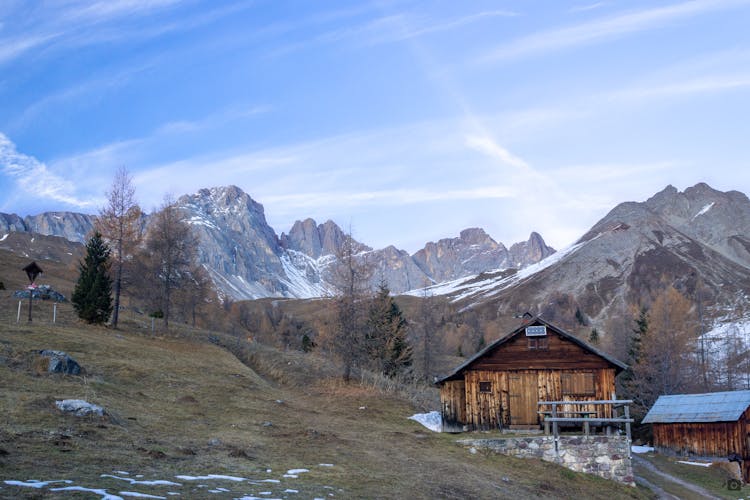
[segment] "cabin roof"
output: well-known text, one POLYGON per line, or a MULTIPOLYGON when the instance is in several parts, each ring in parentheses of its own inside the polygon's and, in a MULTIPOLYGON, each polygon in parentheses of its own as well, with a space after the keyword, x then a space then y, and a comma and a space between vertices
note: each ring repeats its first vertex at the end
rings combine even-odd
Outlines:
POLYGON ((647 414, 641 423, 667 423, 716 422, 737 421, 750 405, 750 390, 720 392, 697 394, 663 395, 659 397, 654 405, 647 414))
POLYGON ((616 359, 597 349, 591 345, 560 328, 555 326, 538 316, 523 322, 521 326, 518 327, 508 334, 493 342, 480 351, 456 368, 449 374, 436 380, 435 383, 440 384, 446 381, 460 379, 463 372, 479 359, 510 340, 517 335, 525 330, 527 326, 543 325, 562 337, 599 356, 614 365, 617 373, 628 368, 627 365, 616 359))

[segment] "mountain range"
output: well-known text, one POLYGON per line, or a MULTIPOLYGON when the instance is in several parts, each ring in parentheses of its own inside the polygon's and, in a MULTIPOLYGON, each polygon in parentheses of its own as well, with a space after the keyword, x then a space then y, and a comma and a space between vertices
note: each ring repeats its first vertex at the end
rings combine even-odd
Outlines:
MULTIPOLYGON (((671 285, 701 305, 707 318, 720 320, 750 295, 750 199, 738 191, 720 192, 701 182, 682 192, 670 185, 644 202, 625 202, 616 206, 572 245, 557 252, 545 244, 541 235, 532 232, 528 240, 507 247, 478 228, 463 229, 458 236, 428 243, 412 255, 391 245, 377 250, 354 240, 356 257, 367 262, 374 271, 369 285, 374 288, 384 279, 394 293, 443 295, 461 311, 474 311, 484 318, 496 318, 530 311, 567 326, 580 311, 593 325, 632 316, 633 308, 645 306, 664 288, 671 285)), ((200 241, 198 257, 221 295, 237 300, 271 297, 308 298, 334 294, 331 271, 347 234, 332 220, 319 224, 310 218, 295 222, 288 232, 278 235, 266 222, 263 207, 236 186, 205 189, 179 198, 177 202, 200 241)), ((80 245, 93 226, 93 216, 67 212, 50 212, 23 218, 13 214, 0 214, 0 247, 22 253, 24 242, 7 236, 16 233, 59 236, 80 245)), ((57 254, 69 256, 74 253, 68 241, 57 254)), ((44 239, 48 254, 53 255, 55 245, 44 239)))
POLYGON ((577 309, 598 324, 609 318, 633 317, 628 308, 647 306, 660 290, 671 285, 705 309, 702 313, 711 318, 720 320, 746 301, 750 288, 750 201, 746 195, 736 191, 720 192, 701 182, 681 192, 671 185, 644 202, 627 202, 619 204, 572 245, 543 260, 521 270, 511 269, 486 273, 433 286, 431 293, 445 295, 462 310, 475 309, 489 316, 520 311, 533 311, 553 320, 561 316, 572 318, 577 309))
MULTIPOLYGON (((237 186, 200 189, 197 193, 180 197, 177 202, 200 242, 197 251, 199 261, 208 272, 219 294, 235 300, 275 297, 306 298, 330 295, 334 292, 331 277, 331 268, 347 235, 337 224, 330 220, 320 225, 310 218, 295 222, 290 231, 279 236, 267 223, 263 207, 237 186)), ((541 235, 532 232, 528 241, 513 244, 509 249, 494 240, 483 229, 472 228, 462 231, 458 237, 427 243, 424 248, 412 255, 393 246, 376 250, 355 240, 354 247, 358 259, 367 263, 373 271, 370 286, 374 287, 384 280, 394 293, 401 293, 433 284, 477 274, 488 270, 527 267, 553 254, 556 250, 546 245, 541 235)), ((0 248, 5 234, 20 232, 60 237, 73 242, 84 243, 93 226, 94 216, 70 212, 48 212, 22 218, 15 214, 0 214, 0 248)), ((149 216, 145 216, 144 225, 149 226, 149 216)))

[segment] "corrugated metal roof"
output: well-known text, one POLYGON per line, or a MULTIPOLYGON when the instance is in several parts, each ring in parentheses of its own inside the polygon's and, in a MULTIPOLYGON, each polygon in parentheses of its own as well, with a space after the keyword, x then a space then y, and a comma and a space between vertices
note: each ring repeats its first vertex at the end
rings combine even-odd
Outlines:
POLYGON ((641 423, 663 423, 736 421, 750 405, 750 390, 683 395, 661 395, 641 423))

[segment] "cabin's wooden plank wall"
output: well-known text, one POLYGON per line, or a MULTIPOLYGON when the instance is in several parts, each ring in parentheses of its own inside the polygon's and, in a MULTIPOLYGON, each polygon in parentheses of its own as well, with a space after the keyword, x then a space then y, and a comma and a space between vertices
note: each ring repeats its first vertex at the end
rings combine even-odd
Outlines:
POLYGON ((528 337, 522 334, 517 335, 473 363, 471 369, 480 370, 572 369, 570 370, 608 368, 612 366, 607 360, 585 349, 579 345, 548 330, 548 349, 528 349, 528 337))
POLYGON ((456 380, 446 382, 442 385, 440 393, 444 430, 457 431, 461 429, 466 421, 466 393, 464 380, 456 380))
POLYGON ((690 454, 698 456, 717 457, 726 457, 735 452, 743 458, 743 475, 746 482, 750 480, 750 409, 747 409, 737 421, 725 422, 667 423, 653 423, 654 446, 659 450, 674 452, 678 454, 690 454))
MULTIPOLYGON (((585 401, 610 399, 613 395, 615 386, 615 370, 611 368, 592 370, 517 370, 507 371, 469 370, 464 373, 464 381, 451 381, 444 383, 441 389, 441 398, 445 419, 451 418, 455 415, 459 422, 467 425, 473 429, 491 429, 513 425, 534 425, 540 422, 536 413, 538 401, 561 401, 570 400, 585 401), (562 376, 568 374, 583 381, 586 377, 593 377, 594 392, 563 394, 562 376), (491 392, 480 392, 480 382, 491 382, 491 392), (464 382, 465 393, 461 395, 457 382, 464 382), (463 414, 456 410, 457 405, 466 404, 463 414), (529 387, 532 380, 535 386, 529 387)), ((559 407, 559 411, 583 411, 598 412, 595 416, 608 418, 612 416, 611 407, 606 405, 595 406, 578 404, 559 407)))

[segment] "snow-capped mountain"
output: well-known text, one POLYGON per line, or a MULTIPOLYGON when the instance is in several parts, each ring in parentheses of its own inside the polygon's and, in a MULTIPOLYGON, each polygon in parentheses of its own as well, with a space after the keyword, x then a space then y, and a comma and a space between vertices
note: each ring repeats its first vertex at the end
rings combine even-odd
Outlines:
MULTIPOLYGON (((524 269, 481 274, 437 285, 430 289, 432 293, 446 295, 462 309, 483 309, 496 314, 511 314, 521 311, 531 311, 543 314, 550 319, 562 315, 572 317, 577 308, 591 318, 598 319, 620 315, 631 306, 647 305, 659 290, 672 285, 689 297, 696 297, 696 290, 700 290, 701 300, 707 304, 728 304, 750 293, 750 201, 742 192, 719 192, 703 183, 680 192, 671 185, 643 203, 629 202, 618 205, 574 244, 524 269)), ((722 313, 717 309, 712 315, 717 317, 722 313)))
MULTIPOLYGON (((219 293, 236 300, 270 297, 310 298, 331 295, 334 291, 331 281, 331 269, 346 237, 344 231, 331 220, 319 225, 312 218, 296 222, 290 230, 279 237, 267 223, 263 207, 237 186, 200 189, 197 193, 180 197, 177 202, 200 242, 197 251, 199 262, 207 270, 219 293)), ((384 279, 395 294, 443 281, 510 266, 525 267, 554 252, 537 233, 533 233, 528 241, 515 244, 510 250, 490 238, 483 230, 474 228, 462 231, 459 237, 428 244, 413 256, 392 246, 376 250, 360 242, 354 242, 357 258, 366 261, 373 271, 370 285, 374 288, 384 279)), ((0 237, 11 232, 28 232, 45 235, 60 236, 74 242, 84 243, 93 226, 93 215, 67 212, 50 212, 22 219, 14 214, 0 214, 0 237)), ((147 229, 148 216, 143 219, 147 229)))

